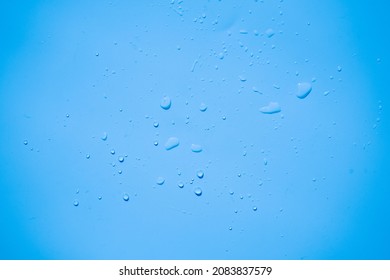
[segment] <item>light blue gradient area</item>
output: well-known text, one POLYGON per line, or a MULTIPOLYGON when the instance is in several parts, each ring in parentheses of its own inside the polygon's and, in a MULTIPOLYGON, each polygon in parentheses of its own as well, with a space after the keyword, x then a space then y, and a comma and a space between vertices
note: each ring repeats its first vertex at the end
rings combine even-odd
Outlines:
POLYGON ((388 4, 383 1, 171 1, 60 1, 8 1, 0 10, 0 259, 390 259, 389 160, 389 67, 388 4), (298 82, 312 82, 313 90, 304 100, 294 96, 298 82), (260 108, 277 101, 283 111, 275 114, 261 114, 260 108), (181 145, 168 151, 163 146, 169 137, 178 137, 181 145), (159 103, 165 95, 173 100, 170 110, 163 110, 159 103), (191 152, 191 144, 202 144, 203 152, 191 152), (200 197, 193 193, 197 186, 204 191, 200 197), (155 184, 159 176, 166 179, 162 186, 155 184), (207 105, 205 113, 199 110, 201 102, 207 105), (198 169, 204 172, 204 178, 197 178, 198 169), (129 201, 122 200, 124 193, 129 195, 129 201), (126 157, 122 163, 117 160, 120 155, 126 157))

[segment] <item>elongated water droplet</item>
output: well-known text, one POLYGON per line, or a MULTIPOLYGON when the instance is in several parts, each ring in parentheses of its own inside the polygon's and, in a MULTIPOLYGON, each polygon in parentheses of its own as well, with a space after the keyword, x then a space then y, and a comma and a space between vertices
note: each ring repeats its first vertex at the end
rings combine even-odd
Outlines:
POLYGON ((191 147, 192 152, 198 153, 202 152, 202 146, 198 144, 192 144, 191 147))
POLYGON ((281 108, 279 104, 276 102, 270 102, 269 104, 265 106, 260 108, 260 111, 265 114, 273 114, 281 112, 281 108))
POLYGON ((166 96, 164 96, 161 101, 160 104, 161 108, 165 110, 166 110, 170 109, 171 105, 171 101, 170 97, 166 96))
POLYGON ((165 146, 165 148, 166 150, 170 150, 180 145, 178 144, 180 143, 178 138, 176 137, 171 137, 166 141, 165 146))
POLYGON ((301 99, 303 99, 307 97, 312 90, 312 85, 310 83, 306 82, 302 82, 297 84, 297 92, 296 96, 301 99))

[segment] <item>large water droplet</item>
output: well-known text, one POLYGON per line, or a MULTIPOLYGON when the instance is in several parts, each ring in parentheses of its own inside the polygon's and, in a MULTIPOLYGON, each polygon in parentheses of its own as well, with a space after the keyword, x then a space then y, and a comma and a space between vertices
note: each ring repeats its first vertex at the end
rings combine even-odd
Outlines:
POLYGON ((278 113, 282 110, 281 109, 280 105, 276 102, 270 102, 268 105, 260 108, 260 111, 265 114, 271 114, 278 113))
POLYGON ((202 152, 202 146, 198 144, 192 144, 191 147, 192 152, 198 153, 202 152))
POLYGON ((170 97, 166 96, 164 96, 161 101, 160 104, 161 108, 165 110, 166 110, 170 109, 171 105, 171 101, 170 97))
POLYGON ((201 179, 204 177, 204 172, 200 170, 200 171, 197 172, 197 177, 201 179))
POLYGON ((129 195, 128 194, 124 194, 123 197, 124 202, 125 201, 129 201, 129 195))
POLYGON ((163 185, 165 181, 165 179, 164 178, 160 176, 160 177, 157 178, 156 183, 159 185, 163 185))
POLYGON ((194 191, 195 195, 200 196, 202 195, 202 189, 198 187, 194 189, 194 191))
POLYGON ((272 38, 270 37, 274 36, 275 32, 272 28, 268 28, 265 32, 265 33, 268 38, 272 38))
POLYGON ((302 82, 297 84, 297 92, 296 96, 301 99, 303 99, 307 97, 312 90, 312 86, 311 83, 306 82, 302 82))
POLYGON ((178 138, 176 137, 171 137, 166 141, 165 146, 165 148, 166 150, 170 150, 180 145, 178 144, 180 143, 178 138))
POLYGON ((205 103, 201 103, 199 109, 200 111, 205 112, 207 109, 207 105, 205 103))

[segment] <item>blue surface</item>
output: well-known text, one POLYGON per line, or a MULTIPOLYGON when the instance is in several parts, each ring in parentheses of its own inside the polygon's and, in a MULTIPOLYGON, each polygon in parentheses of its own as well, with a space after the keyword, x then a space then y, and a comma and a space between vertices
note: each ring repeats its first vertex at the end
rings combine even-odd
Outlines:
POLYGON ((236 1, 166 1, 6 1, 0 12, 0 259, 390 259, 389 160, 389 68, 388 3, 381 1, 236 1), (312 91, 303 99, 296 97, 298 83, 310 83, 312 91), (163 105, 163 97, 170 97, 171 106, 163 105))

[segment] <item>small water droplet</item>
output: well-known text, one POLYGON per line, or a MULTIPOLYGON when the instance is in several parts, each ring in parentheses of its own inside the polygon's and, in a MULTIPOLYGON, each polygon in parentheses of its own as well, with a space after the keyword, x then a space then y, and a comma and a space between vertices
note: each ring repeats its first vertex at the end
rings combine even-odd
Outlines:
POLYGON ((253 211, 257 211, 257 207, 255 205, 253 208, 253 211))
POLYGON ((232 227, 229 227, 230 232, 232 229, 232 227))
POLYGON ((156 128, 159 127, 159 123, 158 122, 154 122, 153 126, 156 128))
POLYGON ((202 189, 198 187, 194 189, 194 191, 195 195, 200 196, 202 195, 202 189))
POLYGON ((102 200, 102 196, 98 196, 98 200, 102 200))
POLYGON ((28 145, 28 141, 26 139, 23 143, 24 145, 28 145))
POLYGON ((239 78, 241 82, 245 82, 247 80, 245 76, 241 75, 240 74, 239 78))
POLYGON ((154 146, 158 146, 158 142, 156 141, 152 144, 154 144, 154 146))
POLYGON ((73 203, 73 205, 77 207, 78 205, 79 207, 79 201, 78 200, 74 200, 73 203))
POLYGON ((118 173, 121 174, 122 174, 122 170, 119 170, 118 173))
POLYGON ((205 103, 201 103, 199 109, 201 112, 205 112, 207 109, 207 105, 205 103))
POLYGON ((310 83, 306 82, 302 82, 297 84, 297 92, 296 96, 301 99, 303 99, 307 97, 312 90, 312 85, 310 83))
POLYGON ((337 66, 337 71, 340 72, 342 71, 342 67, 340 66, 341 65, 337 66))
POLYGON ((197 177, 201 179, 204 177, 204 172, 200 170, 197 172, 197 177))
POLYGON ((112 149, 110 152, 113 156, 115 154, 115 150, 112 149))
POLYGON ((90 155, 88 154, 86 154, 86 158, 89 159, 90 159, 90 155))
POLYGON ((125 201, 129 201, 129 195, 128 194, 124 194, 123 197, 124 202, 125 201))
POLYGON ((184 186, 184 185, 181 181, 179 184, 178 182, 178 187, 181 188, 185 187, 184 186))
POLYGON ((122 163, 123 161, 124 163, 124 157, 120 156, 118 157, 118 161, 122 163))
POLYGON ((171 101, 170 97, 166 96, 164 96, 161 101, 160 103, 160 107, 165 110, 166 110, 170 109, 171 105, 171 101))
POLYGON ((260 108, 260 112, 262 112, 264 114, 273 114, 281 112, 281 106, 276 102, 270 102, 269 104, 260 108))
POLYGON ((165 179, 164 178, 160 176, 160 177, 157 178, 156 183, 159 185, 163 185, 165 181, 165 179))
POLYGON ((167 150, 170 150, 178 146, 179 146, 180 143, 178 138, 176 137, 171 137, 166 141, 165 145, 165 149, 167 150))
POLYGON ((198 153, 202 152, 202 146, 198 144, 192 144, 191 147, 192 152, 198 153))
POLYGON ((104 132, 101 138, 103 141, 106 141, 108 137, 108 134, 105 132, 104 132))

